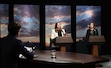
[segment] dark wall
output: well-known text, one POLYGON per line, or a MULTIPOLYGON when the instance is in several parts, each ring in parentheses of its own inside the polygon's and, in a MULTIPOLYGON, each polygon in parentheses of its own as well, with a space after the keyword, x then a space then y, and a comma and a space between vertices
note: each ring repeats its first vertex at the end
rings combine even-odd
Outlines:
MULTIPOLYGON (((40 26, 40 36, 41 34, 40 41, 41 49, 45 49, 45 45, 44 47, 45 43, 45 22, 44 24, 45 20, 45 6, 43 5, 47 5, 49 4, 54 5, 52 4, 59 5, 63 5, 61 4, 66 5, 71 5, 71 13, 72 11, 71 16, 71 21, 72 27, 71 25, 72 36, 75 42, 76 37, 76 27, 75 29, 76 23, 76 7, 74 6, 79 5, 98 5, 102 6, 102 10, 101 17, 102 15, 101 19, 102 17, 101 21, 102 35, 104 35, 106 40, 106 42, 101 48, 102 55, 103 54, 111 54, 111 50, 110 52, 111 48, 111 29, 109 25, 110 25, 111 14, 110 3, 109 5, 110 1, 108 4, 108 1, 102 0, 0 0, 0 3, 7 4, 11 5, 9 7, 9 21, 13 21, 13 4, 35 4, 40 5, 40 23, 41 21, 40 26)), ((74 46, 74 50, 77 50, 75 48, 77 47, 75 46, 74 46)), ((75 43, 74 43, 74 45, 77 44, 75 43)))

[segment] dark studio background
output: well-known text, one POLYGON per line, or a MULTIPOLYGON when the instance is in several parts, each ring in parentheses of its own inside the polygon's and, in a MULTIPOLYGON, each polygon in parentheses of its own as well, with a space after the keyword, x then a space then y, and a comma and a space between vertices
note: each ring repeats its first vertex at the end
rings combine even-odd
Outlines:
MULTIPOLYGON (((109 27, 110 23, 111 16, 110 3, 109 5, 110 1, 108 4, 108 0, 107 1, 103 0, 39 0, 41 1, 37 0, 0 0, 0 4, 9 4, 9 22, 13 21, 14 17, 13 19, 13 5, 16 4, 31 4, 40 5, 40 49, 45 49, 45 5, 71 5, 71 33, 73 40, 76 41, 76 5, 96 5, 101 6, 101 34, 105 36, 106 43, 105 44, 101 46, 101 54, 111 54, 111 30, 110 25, 109 27)), ((76 42, 73 43, 73 45, 75 46, 71 47, 71 51, 77 52, 75 51, 78 49, 82 50, 80 49, 82 48, 77 48, 76 43, 76 42)))

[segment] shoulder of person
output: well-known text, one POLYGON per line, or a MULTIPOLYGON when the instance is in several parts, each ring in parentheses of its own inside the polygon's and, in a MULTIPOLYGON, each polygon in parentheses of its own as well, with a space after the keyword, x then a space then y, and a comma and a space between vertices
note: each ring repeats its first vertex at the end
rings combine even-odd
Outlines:
POLYGON ((52 31, 55 31, 55 29, 52 29, 52 31))
POLYGON ((95 30, 97 30, 96 27, 95 30))
POLYGON ((51 30, 56 30, 54 28, 51 30))
POLYGON ((17 43, 20 44, 23 42, 19 39, 16 39, 17 43))
POLYGON ((66 30, 64 29, 62 28, 62 30, 66 30))
POLYGON ((97 28, 95 28, 93 29, 97 31, 97 28))
POLYGON ((90 29, 87 29, 87 31, 90 31, 90 29))

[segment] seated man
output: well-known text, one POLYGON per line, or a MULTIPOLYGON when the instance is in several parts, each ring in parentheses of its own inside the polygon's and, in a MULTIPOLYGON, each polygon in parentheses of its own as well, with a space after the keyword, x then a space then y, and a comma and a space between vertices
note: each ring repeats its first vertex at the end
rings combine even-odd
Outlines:
POLYGON ((1 55, 0 53, 1 57, 1 68, 18 68, 17 64, 17 60, 18 60, 20 54, 24 55, 26 58, 30 60, 31 59, 33 59, 34 55, 34 54, 30 52, 23 46, 22 41, 17 39, 17 38, 19 35, 20 28, 21 26, 19 24, 11 22, 11 23, 8 24, 8 32, 9 32, 7 36, 2 38, 0 38, 1 44, 0 46, 1 50, 1 55))

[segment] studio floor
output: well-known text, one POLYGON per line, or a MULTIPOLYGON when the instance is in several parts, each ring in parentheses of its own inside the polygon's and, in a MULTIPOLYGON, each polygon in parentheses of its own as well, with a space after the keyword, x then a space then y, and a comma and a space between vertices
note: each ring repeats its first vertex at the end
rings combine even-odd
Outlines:
POLYGON ((100 64, 104 66, 100 67, 95 67, 98 68, 111 68, 111 55, 103 55, 101 56, 109 59, 109 61, 108 62, 100 63, 100 64))

